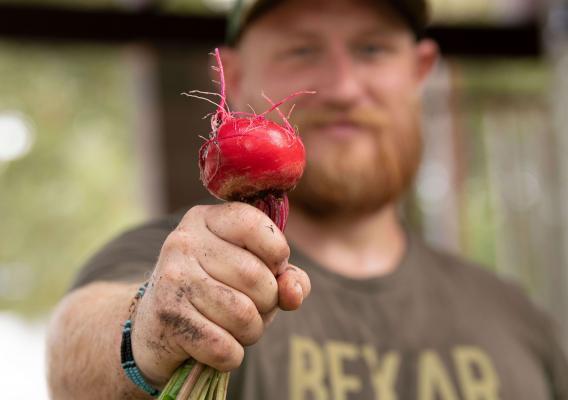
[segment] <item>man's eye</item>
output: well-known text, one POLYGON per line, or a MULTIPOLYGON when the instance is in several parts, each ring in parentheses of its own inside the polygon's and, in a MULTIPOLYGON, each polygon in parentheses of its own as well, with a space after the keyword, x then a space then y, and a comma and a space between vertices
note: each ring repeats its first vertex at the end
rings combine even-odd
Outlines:
POLYGON ((290 56, 303 57, 314 55, 317 51, 316 47, 310 46, 300 46, 293 48, 288 52, 290 56))
POLYGON ((370 44, 365 44, 358 47, 358 51, 361 55, 366 56, 373 56, 378 55, 385 52, 387 50, 385 46, 383 45, 372 43, 368 43, 370 44))

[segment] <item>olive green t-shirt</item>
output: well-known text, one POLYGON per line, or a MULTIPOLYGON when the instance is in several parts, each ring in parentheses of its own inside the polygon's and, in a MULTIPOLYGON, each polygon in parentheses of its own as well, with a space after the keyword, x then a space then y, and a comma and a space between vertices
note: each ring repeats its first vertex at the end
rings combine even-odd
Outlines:
MULTIPOLYGON (((297 312, 280 312, 258 343, 246 349, 245 361, 231 376, 228 400, 458 400, 568 400, 568 365, 551 322, 515 286, 503 282, 479 267, 430 248, 410 234, 409 246, 398 268, 388 276, 362 280, 350 279, 329 271, 293 249, 291 262, 303 268, 311 278, 312 293, 297 312)), ((112 242, 87 263, 75 281, 73 288, 98 280, 143 281, 151 273, 164 240, 181 218, 179 214, 146 225, 126 233, 112 242)))

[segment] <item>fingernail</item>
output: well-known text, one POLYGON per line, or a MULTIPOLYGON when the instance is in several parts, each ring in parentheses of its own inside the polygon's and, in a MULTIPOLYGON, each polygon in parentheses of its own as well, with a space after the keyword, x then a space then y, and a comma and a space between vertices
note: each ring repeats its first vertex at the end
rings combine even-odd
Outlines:
POLYGON ((297 282, 294 285, 294 289, 299 297, 301 298, 301 302, 303 302, 303 290, 301 285, 297 282))

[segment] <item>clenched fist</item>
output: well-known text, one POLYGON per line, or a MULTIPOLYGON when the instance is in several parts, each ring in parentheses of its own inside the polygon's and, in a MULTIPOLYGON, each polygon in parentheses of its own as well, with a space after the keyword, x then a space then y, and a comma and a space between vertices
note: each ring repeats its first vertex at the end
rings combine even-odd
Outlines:
POLYGON ((143 374, 154 384, 163 385, 180 364, 189 357, 222 371, 226 371, 239 367, 245 353, 243 347, 257 342, 278 308, 285 310, 297 309, 310 292, 309 278, 301 269, 288 264, 290 249, 283 234, 266 215, 252 206, 242 203, 227 203, 222 205, 194 207, 188 211, 178 226, 165 241, 145 295, 139 302, 133 321, 132 345, 135 359, 143 374))

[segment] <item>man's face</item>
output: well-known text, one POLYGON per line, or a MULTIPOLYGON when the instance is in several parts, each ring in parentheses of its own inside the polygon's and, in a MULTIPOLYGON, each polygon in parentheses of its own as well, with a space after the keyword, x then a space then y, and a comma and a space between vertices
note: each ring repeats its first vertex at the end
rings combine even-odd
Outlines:
POLYGON ((387 6, 370 0, 288 0, 261 17, 246 30, 236 51, 225 49, 228 92, 233 107, 248 112, 251 106, 258 114, 270 106, 262 97, 263 92, 275 102, 301 89, 315 91, 315 95, 302 95, 282 107, 285 112, 295 103, 291 120, 298 128, 307 150, 307 166, 302 182, 289 194, 293 204, 323 216, 333 213, 349 214, 373 211, 393 202, 407 188, 419 164, 421 145, 419 130, 419 94, 422 82, 435 58, 435 44, 424 42, 417 44, 411 32, 397 14, 387 6))

